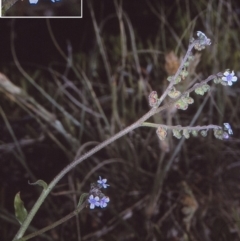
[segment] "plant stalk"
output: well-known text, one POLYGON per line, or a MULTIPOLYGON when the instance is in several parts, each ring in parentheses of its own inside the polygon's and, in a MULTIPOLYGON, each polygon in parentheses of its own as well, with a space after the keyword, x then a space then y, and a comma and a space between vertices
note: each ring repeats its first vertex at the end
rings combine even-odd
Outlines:
POLYGON ((38 210, 48 195, 59 181, 63 178, 65 174, 66 174, 76 166, 84 160, 91 156, 100 150, 116 140, 125 135, 131 131, 139 127, 146 120, 156 113, 157 109, 152 108, 152 109, 143 116, 137 121, 116 134, 98 145, 83 155, 78 159, 74 161, 64 168, 52 181, 48 186, 48 188, 43 190, 41 194, 31 210, 14 238, 13 241, 15 241, 21 238, 24 234, 30 223, 38 210))

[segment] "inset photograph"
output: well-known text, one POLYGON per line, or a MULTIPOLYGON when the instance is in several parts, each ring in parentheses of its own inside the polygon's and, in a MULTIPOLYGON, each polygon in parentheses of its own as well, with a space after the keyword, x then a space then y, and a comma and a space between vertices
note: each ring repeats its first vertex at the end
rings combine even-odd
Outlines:
POLYGON ((82 0, 1 0, 2 7, 1 12, 2 17, 14 17, 12 16, 21 17, 35 17, 33 16, 40 17, 77 17, 82 18, 82 0))

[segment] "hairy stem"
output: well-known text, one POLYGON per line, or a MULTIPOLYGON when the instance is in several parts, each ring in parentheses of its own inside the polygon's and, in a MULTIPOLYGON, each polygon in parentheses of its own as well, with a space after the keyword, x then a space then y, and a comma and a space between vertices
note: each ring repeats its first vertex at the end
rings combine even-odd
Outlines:
MULTIPOLYGON (((161 112, 161 111, 170 107, 177 101, 182 97, 189 93, 193 91, 197 88, 205 84, 209 81, 217 77, 222 76, 222 73, 218 73, 217 75, 211 75, 205 80, 200 83, 195 85, 183 93, 177 98, 165 105, 157 108, 153 108, 150 110, 143 116, 138 120, 118 133, 101 143, 64 168, 52 181, 49 185, 47 189, 43 190, 43 191, 33 207, 29 213, 26 219, 15 236, 13 240, 15 241, 21 238, 24 234, 30 223, 38 210, 48 195, 59 181, 71 170, 80 163, 100 150, 131 131, 141 126, 148 119, 155 114, 161 112)), ((176 79, 183 67, 188 58, 195 43, 194 42, 189 45, 188 50, 177 72, 167 88, 164 92, 160 98, 159 105, 161 104, 163 100, 174 85, 176 79)))
POLYGON ((190 44, 188 48, 187 52, 177 71, 167 88, 164 92, 160 98, 159 102, 159 106, 166 97, 169 92, 172 88, 175 83, 176 78, 177 78, 181 71, 185 63, 189 57, 193 48, 195 44, 195 42, 194 42, 190 44))
MULTIPOLYGON (((183 96, 193 91, 197 88, 208 82, 216 77, 216 75, 211 75, 205 80, 186 91, 179 97, 175 99, 171 102, 161 107, 155 108, 153 108, 138 120, 131 125, 127 127, 113 136, 101 143, 83 155, 78 159, 74 161, 64 168, 52 181, 49 185, 47 189, 44 190, 29 213, 26 219, 15 236, 13 240, 14 241, 15 241, 23 236, 31 221, 42 204, 45 199, 58 182, 71 170, 80 163, 100 150, 113 142, 123 136, 127 134, 131 131, 141 126, 148 119, 155 114, 160 112, 165 109, 169 108, 171 106, 183 96)), ((217 76, 223 74, 219 73, 218 72, 217 76)))
POLYGON ((190 131, 194 130, 198 130, 215 129, 222 129, 222 127, 217 125, 198 126, 192 127, 188 126, 184 127, 180 125, 174 126, 165 125, 161 124, 149 123, 150 122, 145 122, 141 125, 145 127, 150 127, 155 128, 162 127, 166 129, 172 130, 173 129, 182 130, 186 129, 190 131))
POLYGON ((64 168, 52 181, 49 185, 47 189, 43 190, 43 191, 33 207, 29 213, 26 219, 15 236, 13 240, 15 241, 23 236, 30 223, 38 210, 48 195, 55 186, 67 173, 84 160, 91 156, 106 146, 133 130, 137 128, 146 120, 156 113, 157 109, 152 108, 152 109, 143 116, 137 121, 128 127, 127 127, 118 133, 101 143, 83 155, 78 159, 74 161, 64 168))

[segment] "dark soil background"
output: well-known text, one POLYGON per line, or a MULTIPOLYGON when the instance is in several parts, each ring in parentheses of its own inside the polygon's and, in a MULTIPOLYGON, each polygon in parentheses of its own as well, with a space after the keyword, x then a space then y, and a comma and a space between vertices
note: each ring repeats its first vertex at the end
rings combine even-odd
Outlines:
MULTIPOLYGON (((0 19, 0 72, 9 78, 11 91, 17 86, 25 94, 17 95, 3 89, 3 81, 0 77, 0 226, 1 240, 12 240, 20 226, 14 215, 14 197, 19 192, 27 210, 31 210, 41 191, 41 187, 27 184, 41 179, 48 183, 70 162, 135 121, 148 111, 148 94, 155 89, 160 96, 167 85, 167 76, 173 75, 187 49, 190 38, 198 31, 204 32, 212 41, 212 45, 202 51, 193 73, 179 88, 186 88, 193 79, 204 80, 210 75, 230 69, 240 78, 240 1, 199 1, 177 0, 161 1, 133 0, 129 1, 93 0, 83 2, 83 19, 0 19), (103 49, 96 36, 96 32, 100 33, 103 49), (57 119, 61 123, 62 131, 54 124, 57 119), (122 10, 124 14, 122 22, 118 15, 122 10), (167 56, 172 56, 168 65, 166 60, 167 56), (98 28, 94 30, 94 16, 98 28), (121 35, 120 27, 121 23, 124 30, 121 35), (91 15, 91 6, 95 16, 91 15), (108 57, 104 61, 103 53, 108 57), (14 43, 10 40, 14 35, 14 43)), ((150 119, 148 122, 187 126, 194 120, 194 126, 214 124, 222 126, 226 122, 231 124, 234 134, 227 140, 215 139, 210 129, 207 137, 191 137, 187 140, 173 138, 170 132, 166 141, 159 142, 154 128, 139 128, 118 140, 86 160, 63 178, 46 200, 33 220, 27 233, 31 233, 53 223, 74 210, 81 194, 89 191, 90 185, 101 176, 108 179, 110 187, 104 191, 111 200, 107 208, 90 210, 86 207, 79 215, 41 236, 37 236, 31 240, 148 240, 181 241, 185 240, 202 241, 240 241, 240 205, 239 200, 240 174, 239 144, 240 126, 239 110, 240 104, 240 80, 231 87, 211 84, 211 94, 203 96, 191 95, 195 102, 185 111, 167 111, 150 119)))

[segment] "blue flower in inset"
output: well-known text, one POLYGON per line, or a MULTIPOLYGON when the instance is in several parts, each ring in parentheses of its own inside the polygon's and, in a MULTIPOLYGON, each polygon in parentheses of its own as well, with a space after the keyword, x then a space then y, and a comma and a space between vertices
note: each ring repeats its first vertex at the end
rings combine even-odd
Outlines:
POLYGON ((90 204, 90 209, 94 209, 96 205, 98 207, 100 205, 99 201, 99 197, 98 196, 94 197, 93 195, 90 195, 88 201, 90 204))
POLYGON ((234 72, 233 70, 231 74, 230 71, 229 72, 228 70, 224 72, 224 77, 222 77, 222 80, 226 82, 227 82, 227 83, 230 87, 232 84, 232 82, 236 82, 237 81, 237 77, 235 75, 234 77, 234 72))
POLYGON ((227 130, 229 135, 232 135, 233 133, 232 129, 229 123, 224 123, 224 129, 227 130))
POLYGON ((100 186, 104 188, 106 188, 111 185, 107 184, 106 185, 107 179, 102 179, 99 175, 99 180, 97 181, 100 186))
POLYGON ((38 0, 29 0, 29 3, 32 4, 37 4, 38 2, 38 0))
POLYGON ((101 208, 105 208, 110 200, 109 197, 105 197, 107 196, 103 197, 100 201, 100 206, 101 208))

